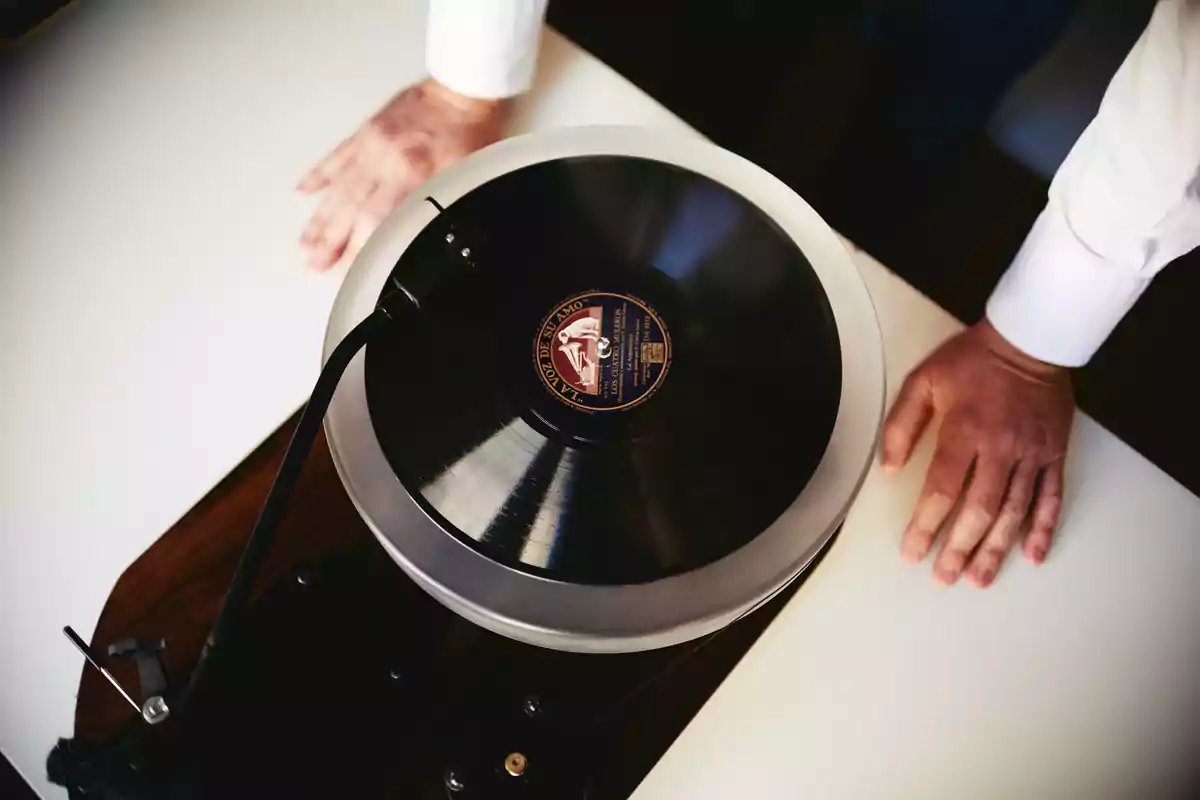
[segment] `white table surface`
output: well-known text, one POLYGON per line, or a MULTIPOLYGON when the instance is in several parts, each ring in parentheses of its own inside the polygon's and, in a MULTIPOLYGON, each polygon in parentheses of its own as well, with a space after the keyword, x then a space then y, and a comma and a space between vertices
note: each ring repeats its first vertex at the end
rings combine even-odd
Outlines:
MULTIPOLYGON (((58 736, 70 736, 81 661, 58 631, 69 622, 87 637, 120 572, 300 405, 317 374, 324 322, 343 271, 318 276, 304 269, 294 243, 308 207, 290 192, 301 172, 393 92, 422 73, 423 4, 414 0, 378 3, 94 2, 78 3, 0 62, 0 429, 0 748, 44 796, 64 796, 44 780, 44 757, 58 736)), ((1200 501, 1086 417, 1076 425, 1063 536, 1043 569, 1016 562, 988 592, 933 587, 927 568, 905 567, 895 552, 929 450, 899 477, 872 473, 834 549, 637 791, 638 800, 787 796, 1101 796, 1179 788, 1200 737, 1200 501)), ((544 41, 538 84, 513 121, 515 132, 596 121, 688 129, 678 119, 596 60, 552 33, 544 41)), ((879 305, 892 384, 957 323, 863 253, 855 255, 879 305)))

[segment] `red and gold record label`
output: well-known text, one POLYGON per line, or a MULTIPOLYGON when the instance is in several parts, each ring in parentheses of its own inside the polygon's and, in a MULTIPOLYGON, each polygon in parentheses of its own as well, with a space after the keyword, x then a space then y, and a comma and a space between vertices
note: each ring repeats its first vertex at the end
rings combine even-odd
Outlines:
POLYGON ((581 294, 564 301, 542 322, 535 343, 535 362, 543 383, 559 400, 574 407, 594 411, 611 411, 629 408, 644 400, 657 389, 666 373, 671 359, 670 338, 661 320, 648 304, 630 295, 594 291, 581 294))

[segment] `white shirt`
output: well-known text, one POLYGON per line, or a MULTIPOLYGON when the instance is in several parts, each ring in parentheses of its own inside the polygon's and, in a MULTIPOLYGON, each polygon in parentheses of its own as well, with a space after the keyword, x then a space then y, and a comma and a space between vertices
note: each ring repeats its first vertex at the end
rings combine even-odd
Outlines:
MULTIPOLYGON (((1071 150, 1052 181, 1047 204, 987 304, 987 317, 1006 339, 1036 358, 1068 367, 1086 363, 1164 265, 1200 244, 1200 0, 1160 0, 1149 24, 1110 83, 1097 114, 1071 150)), ((546 0, 431 0, 428 35, 428 70, 435 79, 463 94, 479 97, 507 97, 526 91, 531 84, 546 0)))

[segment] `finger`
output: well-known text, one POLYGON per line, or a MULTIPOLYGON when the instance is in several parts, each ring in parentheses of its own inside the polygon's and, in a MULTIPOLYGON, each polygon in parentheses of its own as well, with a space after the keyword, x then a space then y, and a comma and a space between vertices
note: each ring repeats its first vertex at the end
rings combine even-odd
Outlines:
POLYGON ((931 383, 914 373, 905 380, 885 423, 883 435, 882 466, 889 471, 898 469, 906 464, 917 441, 924 431, 933 413, 933 407, 931 383))
POLYGON ((1046 467, 1042 473, 1040 483, 1037 490, 1037 498, 1034 504, 1030 531, 1024 543, 1023 551, 1027 558, 1037 565, 1043 563, 1049 550, 1052 536, 1060 515, 1063 490, 1063 462, 1060 460, 1046 467))
POLYGON ((364 202, 360 210, 358 224, 367 235, 380 225, 397 205, 405 199, 414 187, 407 184, 399 185, 391 184, 377 186, 364 202))
POLYGON ((355 258, 372 233, 378 228, 391 212, 411 191, 406 187, 394 186, 378 186, 364 202, 360 210, 348 243, 341 258, 351 260, 355 258))
POLYGON ((342 255, 350 239, 361 205, 375 187, 371 182, 356 182, 348 185, 338 184, 323 201, 301 235, 301 243, 306 251, 310 265, 316 268, 326 268, 337 262, 342 255))
POLYGON ((1016 539, 1022 523, 1028 515, 1033 496, 1038 469, 1037 463, 1033 461, 1021 461, 1014 471, 998 516, 970 561, 965 573, 968 580, 976 588, 986 588, 992 584, 1006 556, 1016 539))
POLYGON ((940 528, 952 510, 959 496, 974 457, 974 452, 966 448, 940 444, 927 473, 925 482, 912 518, 902 538, 901 553, 904 560, 910 563, 916 563, 922 560, 928 552, 940 528))
POLYGON ((325 188, 346 170, 347 166, 355 160, 359 146, 359 140, 358 136, 352 136, 342 142, 319 163, 305 174, 297 186, 297 191, 307 195, 325 188))
POLYGON ((1012 473, 1013 463, 1009 460, 980 456, 976 460, 970 482, 962 505, 934 563, 933 572, 935 581, 946 586, 954 584, 958 579, 975 549, 996 520, 1012 473))

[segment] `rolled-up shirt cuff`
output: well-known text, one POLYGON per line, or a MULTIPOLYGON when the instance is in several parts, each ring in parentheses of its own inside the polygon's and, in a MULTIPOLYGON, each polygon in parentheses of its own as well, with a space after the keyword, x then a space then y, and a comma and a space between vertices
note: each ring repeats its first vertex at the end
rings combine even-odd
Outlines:
POLYGON ((546 0, 431 0, 428 19, 426 64, 429 74, 440 83, 463 95, 478 98, 495 99, 511 97, 528 90, 532 84, 546 0))
POLYGON ((987 304, 987 316, 993 327, 1012 344, 1038 360, 1069 367, 1081 366, 1091 358, 1148 285, 1150 279, 1141 277, 1133 270, 1116 265, 1093 252, 1076 237, 1063 214, 1049 206, 1038 218, 1013 262, 994 290, 987 304))

